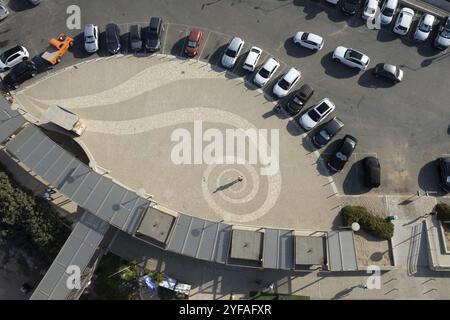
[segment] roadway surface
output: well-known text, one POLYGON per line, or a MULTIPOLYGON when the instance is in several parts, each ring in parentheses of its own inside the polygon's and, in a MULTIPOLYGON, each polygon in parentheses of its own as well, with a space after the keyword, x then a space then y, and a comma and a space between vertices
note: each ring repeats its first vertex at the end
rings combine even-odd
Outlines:
MULTIPOLYGON (((90 58, 80 50, 82 30, 66 30, 66 7, 75 3, 81 7, 81 25, 92 22, 98 24, 103 32, 105 23, 114 22, 119 23, 125 35, 128 23, 148 21, 150 16, 161 16, 168 24, 164 35, 163 53, 179 54, 186 35, 192 26, 205 29, 207 39, 201 58, 213 64, 217 62, 228 39, 234 35, 239 35, 249 44, 256 45, 283 62, 278 76, 291 65, 303 71, 303 81, 312 84, 316 90, 314 102, 325 96, 335 101, 337 107, 336 114, 347 124, 342 134, 351 133, 359 139, 359 145, 353 158, 353 165, 349 164, 343 172, 334 176, 340 193, 355 195, 367 192, 360 185, 360 166, 358 161, 366 155, 375 154, 379 157, 382 165, 382 188, 375 192, 386 194, 414 193, 419 189, 429 191, 438 191, 436 170, 431 162, 437 157, 449 152, 450 117, 446 100, 448 93, 447 81, 449 66, 448 53, 435 51, 428 42, 417 46, 411 39, 411 35, 402 39, 392 33, 390 29, 368 30, 359 16, 349 18, 340 13, 338 9, 321 1, 282 1, 266 0, 198 2, 193 0, 175 1, 60 1, 56 2, 44 1, 39 7, 31 9, 23 8, 18 0, 8 2, 12 15, 0 25, 0 48, 4 50, 18 43, 25 45, 33 56, 45 50, 48 39, 62 30, 77 37, 74 51, 66 55, 56 70, 90 58), (358 73, 344 66, 333 63, 330 58, 331 53, 338 44, 361 50, 371 57, 371 67, 382 61, 402 66, 405 71, 405 79, 403 83, 393 86, 371 77, 370 70, 358 73), (322 51, 314 54, 293 45, 291 37, 298 30, 312 31, 325 37, 325 45, 322 51)), ((324 157, 332 150, 332 145, 322 152, 324 157)))

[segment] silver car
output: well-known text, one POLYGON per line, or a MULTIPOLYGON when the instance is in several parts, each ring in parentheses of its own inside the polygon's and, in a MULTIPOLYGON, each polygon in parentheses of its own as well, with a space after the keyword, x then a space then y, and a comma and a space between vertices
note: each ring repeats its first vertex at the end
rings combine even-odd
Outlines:
POLYGON ((241 51, 243 47, 245 42, 241 38, 237 37, 234 37, 230 42, 227 47, 222 57, 222 58, 221 62, 224 67, 229 69, 233 68, 241 51))
POLYGON ((9 14, 9 12, 5 6, 1 5, 0 6, 0 21, 4 20, 9 14))

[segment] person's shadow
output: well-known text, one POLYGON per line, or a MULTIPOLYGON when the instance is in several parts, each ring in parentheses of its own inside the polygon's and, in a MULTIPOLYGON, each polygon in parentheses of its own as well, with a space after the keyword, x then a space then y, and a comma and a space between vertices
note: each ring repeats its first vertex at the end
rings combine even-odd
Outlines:
POLYGON ((218 187, 213 193, 216 193, 220 191, 223 191, 231 187, 237 183, 241 181, 243 181, 238 178, 230 182, 218 187))
POLYGON ((356 288, 361 287, 360 285, 355 285, 355 286, 345 289, 337 293, 331 300, 335 300, 346 297, 347 296, 356 288))

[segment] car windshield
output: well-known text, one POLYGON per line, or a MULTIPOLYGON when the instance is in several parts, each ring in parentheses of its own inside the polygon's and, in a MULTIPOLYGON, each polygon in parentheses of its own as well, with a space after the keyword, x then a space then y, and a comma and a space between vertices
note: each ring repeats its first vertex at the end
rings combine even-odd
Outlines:
POLYGON ((287 90, 289 89, 290 85, 290 83, 284 79, 282 79, 279 83, 279 85, 282 89, 287 90))
POLYGON ((393 16, 394 10, 390 8, 388 8, 386 7, 383 11, 383 15, 388 16, 386 17, 390 17, 393 16))
POLYGON ((330 140, 330 136, 326 130, 322 130, 321 132, 320 130, 320 135, 323 139, 327 141, 330 140))
POLYGON ((236 57, 237 52, 231 49, 227 49, 225 53, 226 55, 233 58, 236 57))
POLYGON ((196 48, 197 45, 195 41, 189 40, 187 44, 188 47, 192 48, 196 48))
POLYGON ((407 30, 407 28, 401 25, 398 25, 398 29, 405 31, 407 30))
POLYGON ((422 24, 419 28, 420 31, 425 32, 427 33, 431 31, 432 27, 429 25, 422 24))
POLYGON ((320 115, 316 112, 317 111, 313 109, 309 111, 308 114, 311 119, 316 122, 320 119, 320 115))
POLYGON ((300 97, 296 95, 293 100, 294 103, 298 104, 302 104, 302 100, 299 98, 300 97))
POLYGON ((357 60, 361 60, 363 56, 362 54, 354 50, 347 50, 346 55, 349 58, 355 59, 357 60))
POLYGON ((270 76, 270 72, 266 69, 264 68, 263 67, 259 73, 261 77, 262 76, 264 78, 268 78, 270 76))

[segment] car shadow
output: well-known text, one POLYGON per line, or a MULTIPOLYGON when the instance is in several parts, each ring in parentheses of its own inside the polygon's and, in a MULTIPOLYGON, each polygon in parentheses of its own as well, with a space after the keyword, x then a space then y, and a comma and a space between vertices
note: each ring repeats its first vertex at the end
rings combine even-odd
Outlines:
POLYGON ((73 45, 71 49, 72 54, 75 58, 84 59, 82 58, 87 58, 93 55, 95 53, 88 53, 84 48, 84 33, 82 32, 73 37, 74 41, 73 40, 73 45))
POLYGON ((35 7, 27 1, 25 0, 10 0, 7 5, 10 10, 11 8, 11 11, 18 12, 19 12, 31 9, 35 7))
POLYGON ((377 36, 377 40, 381 42, 389 42, 398 39, 398 36, 394 33, 392 31, 392 25, 387 25, 389 26, 383 27, 379 30, 378 31, 377 36))
POLYGON ((298 116, 288 121, 288 122, 286 126, 286 129, 289 134, 293 136, 299 136, 306 132, 302 129, 298 123, 298 116))
POLYGON ((216 65, 222 68, 221 60, 222 56, 226 49, 228 45, 228 44, 229 43, 225 44, 216 49, 209 57, 206 57, 207 60, 209 64, 213 65, 211 66, 216 66, 216 65))
POLYGON ((387 79, 380 77, 376 77, 373 73, 375 68, 370 68, 372 69, 367 70, 360 76, 358 80, 358 84, 364 87, 369 88, 375 89, 380 88, 390 88, 392 87, 396 84, 388 79, 387 79))
POLYGON ((317 148, 313 143, 311 139, 313 135, 313 132, 311 132, 309 133, 303 137, 302 141, 302 145, 304 148, 304 149, 310 153, 311 153, 317 150, 321 150, 317 148))
POLYGON ((368 192, 372 189, 366 187, 364 183, 363 164, 363 160, 356 161, 358 162, 353 163, 343 182, 343 188, 344 194, 349 195, 360 195, 368 192))
POLYGON ((437 165, 436 161, 430 161, 421 168, 418 175, 418 184, 422 191, 432 191, 438 193, 429 193, 433 196, 438 196, 443 194, 439 185, 439 174, 437 165))
POLYGON ((183 57, 183 53, 184 45, 188 38, 188 35, 177 40, 172 46, 169 51, 171 55, 178 57, 183 57))
POLYGON ((312 55, 317 52, 316 51, 305 48, 299 45, 294 43, 293 40, 294 37, 290 37, 285 41, 284 46, 285 49, 287 54, 295 58, 300 58, 307 57, 312 55))
POLYGON ((53 66, 48 62, 40 57, 40 55, 36 55, 38 56, 34 56, 31 60, 35 65, 38 71, 38 73, 42 73, 53 69, 53 66))
POLYGON ((130 34, 131 33, 127 32, 120 35, 120 40, 121 46, 120 53, 121 53, 125 55, 133 52, 131 51, 130 46, 130 34))
POLYGON ((321 62, 326 74, 332 77, 339 79, 350 78, 356 76, 359 72, 359 70, 355 68, 351 68, 347 66, 346 66, 339 62, 332 59, 333 52, 329 52, 329 53, 322 57, 321 62))

